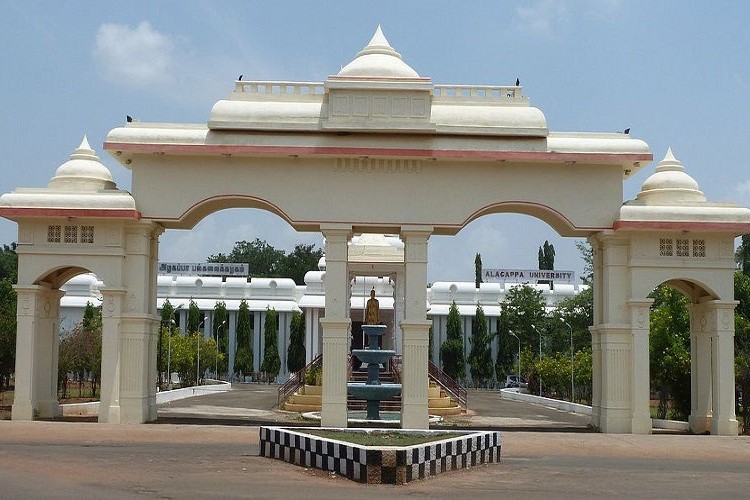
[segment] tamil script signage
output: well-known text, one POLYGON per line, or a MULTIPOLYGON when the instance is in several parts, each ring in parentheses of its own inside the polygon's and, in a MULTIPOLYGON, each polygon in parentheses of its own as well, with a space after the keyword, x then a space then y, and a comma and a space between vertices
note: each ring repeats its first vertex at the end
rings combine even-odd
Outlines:
POLYGON ((484 282, 516 282, 520 283, 536 281, 551 281, 555 283, 562 283, 575 284, 575 271, 557 270, 504 269, 482 269, 482 277, 484 282))
POLYGON ((158 273, 164 275, 212 276, 222 276, 247 277, 249 273, 249 264, 245 263, 197 263, 175 262, 159 262, 158 273))

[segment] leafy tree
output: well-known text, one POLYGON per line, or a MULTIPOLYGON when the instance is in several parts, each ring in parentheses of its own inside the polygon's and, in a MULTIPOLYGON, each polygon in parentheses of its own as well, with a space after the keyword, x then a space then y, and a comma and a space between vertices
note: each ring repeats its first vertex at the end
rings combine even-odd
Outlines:
MULTIPOLYGON (((198 350, 200 347, 200 360, 204 359, 213 360, 215 356, 220 356, 217 351, 216 342, 211 338, 206 338, 199 332, 193 332, 192 334, 180 335, 179 330, 175 330, 171 337, 172 360, 171 358, 172 370, 178 373, 180 380, 180 386, 185 387, 192 386, 197 384, 198 366, 198 350)), ((200 366, 207 366, 203 361, 200 366)))
POLYGON ((475 257, 475 288, 480 288, 480 284, 483 282, 482 277, 482 263, 481 254, 477 253, 475 257))
POLYGON ((456 381, 462 380, 465 376, 465 367, 463 337, 460 315, 454 301, 449 310, 447 321, 447 337, 440 348, 440 356, 444 372, 456 381))
POLYGON ((591 348, 591 335, 588 327, 593 324, 593 291, 590 287, 575 295, 565 298, 559 302, 552 316, 550 332, 551 333, 550 344, 552 351, 569 352, 570 348, 570 331, 566 325, 570 325, 574 339, 574 347, 576 351, 591 348))
POLYGON ((16 327, 16 304, 17 302, 16 293, 13 289, 11 279, 4 278, 0 280, 0 393, 9 387, 10 379, 15 370, 16 327))
POLYGON ((292 278, 297 285, 305 285, 304 276, 308 271, 317 269, 318 263, 323 255, 323 251, 312 244, 297 244, 292 252, 285 256, 280 261, 278 274, 282 277, 292 278))
POLYGON ((223 355, 223 362, 219 363, 217 359, 215 362, 218 376, 219 373, 227 373, 228 333, 228 314, 225 302, 221 301, 217 301, 214 307, 212 330, 214 333, 218 346, 219 353, 223 355))
POLYGON ((520 286, 513 287, 507 291, 505 298, 501 303, 501 310, 500 321, 505 331, 510 330, 520 338, 522 346, 538 346, 539 340, 538 334, 532 326, 541 331, 545 331, 548 320, 546 309, 546 302, 541 291, 535 289, 525 284, 520 286))
POLYGON ((261 371, 269 377, 269 381, 273 380, 277 377, 280 370, 281 364, 278 351, 277 338, 277 325, 276 321, 277 315, 274 309, 267 309, 264 326, 264 355, 261 367, 261 371))
POLYGON ((16 252, 17 244, 14 242, 9 245, 3 244, 0 250, 0 280, 5 279, 9 279, 12 283, 16 283, 17 279, 18 259, 16 252))
POLYGON ((69 374, 73 375, 79 386, 78 396, 81 398, 84 382, 89 381, 91 390, 90 397, 95 398, 101 375, 102 324, 100 307, 95 307, 89 302, 85 308, 83 320, 70 332, 62 336, 58 352, 58 387, 67 395, 68 388, 69 374))
POLYGON ((245 376, 253 374, 253 360, 251 316, 247 302, 243 299, 240 303, 237 320, 237 329, 236 333, 237 341, 237 347, 234 365, 232 369, 232 373, 239 373, 245 376))
POLYGON ((583 284, 591 286, 593 283, 593 272, 594 268, 593 253, 593 247, 586 241, 578 240, 575 244, 584 262, 583 273, 580 277, 583 284))
POLYGON ((666 418, 670 398, 672 403, 671 418, 685 420, 690 412, 690 389, 691 385, 690 370, 690 329, 689 304, 684 295, 668 285, 660 285, 650 295, 656 301, 652 304, 650 322, 650 369, 652 386, 659 394, 658 418, 666 418))
POLYGON ((487 325, 487 321, 482 307, 477 305, 476 314, 472 326, 472 332, 471 341, 472 347, 469 356, 469 361, 473 385, 476 387, 487 387, 488 383, 492 378, 494 373, 492 362, 491 347, 490 343, 492 339, 488 332, 487 325))
POLYGON ((738 268, 746 275, 750 276, 750 234, 742 235, 741 242, 735 253, 735 259, 738 265, 738 268))
POLYGON ((200 310, 198 306, 194 300, 190 299, 188 311, 188 319, 187 332, 192 333, 197 332, 200 328, 200 310))
POLYGON ((292 317, 290 328, 290 342, 287 354, 287 367, 290 373, 296 372, 305 366, 305 357, 306 353, 305 346, 305 316, 304 311, 302 314, 295 312, 292 317))
POLYGON ((518 374, 517 363, 515 359, 518 352, 518 340, 509 333, 509 329, 502 316, 498 320, 497 338, 498 340, 498 350, 495 365, 495 376, 498 382, 503 382, 509 374, 518 374))
POLYGON ((740 418, 743 433, 750 433, 750 277, 739 270, 734 273, 734 298, 740 302, 735 310, 735 377, 738 395, 737 400, 737 414, 740 418))

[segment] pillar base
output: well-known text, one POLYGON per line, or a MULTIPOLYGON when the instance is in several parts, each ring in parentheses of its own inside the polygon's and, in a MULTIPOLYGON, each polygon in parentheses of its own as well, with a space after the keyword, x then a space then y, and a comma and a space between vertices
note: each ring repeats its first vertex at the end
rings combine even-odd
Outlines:
POLYGON ((401 429, 413 429, 424 430, 429 429, 429 409, 427 403, 411 403, 403 402, 401 417, 401 429))
POLYGON ((347 428, 348 423, 347 404, 346 402, 342 403, 332 403, 330 402, 322 406, 321 419, 321 427, 347 428))
POLYGON ((727 419, 714 418, 712 423, 711 434, 713 435, 734 436, 738 436, 738 423, 735 418, 727 419))
POLYGON ((120 424, 120 405, 116 406, 104 407, 100 404, 99 410, 98 421, 100 423, 113 423, 120 424))
POLYGON ((149 399, 141 397, 122 397, 120 403, 120 423, 133 424, 145 423, 149 421, 150 412, 149 399))
POLYGON ((38 402, 39 418, 53 418, 59 416, 61 413, 59 402, 56 400, 42 400, 38 402))
POLYGON ((690 415, 688 420, 690 432, 697 434, 703 434, 711 432, 713 416, 690 415))
POLYGON ((14 420, 25 421, 29 421, 34 420, 34 408, 31 401, 14 401, 12 406, 12 410, 11 419, 14 420))

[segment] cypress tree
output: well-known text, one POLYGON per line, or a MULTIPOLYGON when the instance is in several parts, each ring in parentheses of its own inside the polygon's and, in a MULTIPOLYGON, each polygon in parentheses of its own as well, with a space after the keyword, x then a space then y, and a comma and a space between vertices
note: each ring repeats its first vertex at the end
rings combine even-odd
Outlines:
POLYGON ((287 355, 287 367, 289 372, 293 373, 299 370, 305 366, 305 357, 306 353, 305 346, 305 318, 304 311, 302 314, 295 312, 292 317, 290 328, 291 332, 290 337, 290 342, 287 355))
POLYGON ((455 302, 452 302, 447 319, 447 338, 440 347, 440 355, 443 367, 443 371, 454 380, 458 381, 464 378, 465 370, 463 339, 460 316, 455 302))
POLYGON ((250 312, 246 301, 243 299, 240 304, 238 313, 236 334, 237 338, 237 346, 235 360, 232 369, 233 373, 238 372, 245 376, 250 376, 253 372, 253 363, 254 359, 252 345, 252 331, 250 321, 250 312))
POLYGON ((494 369, 493 368, 490 344, 491 338, 488 332, 486 319, 482 306, 477 306, 476 313, 472 326, 472 334, 471 341, 472 347, 469 356, 469 361, 473 385, 476 387, 486 387, 488 382, 492 377, 494 369))
POLYGON ((265 373, 269 378, 269 382, 277 377, 281 367, 281 363, 278 351, 277 338, 277 326, 276 321, 277 315, 274 309, 267 309, 264 327, 264 355, 261 367, 261 371, 265 373))

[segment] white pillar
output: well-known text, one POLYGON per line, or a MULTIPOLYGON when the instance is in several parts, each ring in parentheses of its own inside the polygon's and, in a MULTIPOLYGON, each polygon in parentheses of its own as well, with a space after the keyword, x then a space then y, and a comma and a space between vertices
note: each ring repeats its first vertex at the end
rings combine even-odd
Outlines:
POLYGON ((403 340, 403 333, 401 328, 401 324, 404 319, 404 309, 405 277, 405 273, 402 271, 395 273, 394 296, 394 349, 397 355, 403 354, 402 350, 403 340))
POLYGON ((632 357, 631 399, 632 403, 631 420, 631 433, 636 434, 650 434, 652 430, 652 421, 650 415, 650 362, 649 339, 650 309, 653 299, 645 299, 641 300, 629 300, 628 304, 631 313, 632 357))
POLYGON ((401 323, 402 335, 403 369, 402 384, 402 428, 417 429, 429 429, 428 398, 428 352, 430 323, 426 317, 426 297, 428 250, 428 240, 433 228, 424 226, 402 227, 401 236, 405 246, 405 284, 404 319, 401 323))
POLYGON ((151 253, 153 249, 152 240, 156 227, 149 222, 128 227, 126 231, 126 252, 123 275, 126 279, 127 295, 120 321, 119 357, 120 375, 120 423, 143 423, 155 417, 155 392, 156 376, 155 352, 159 318, 152 313, 156 299, 155 292, 152 259, 151 253))
POLYGON ((36 417, 49 418, 58 415, 56 355, 58 339, 58 315, 61 292, 37 285, 25 286, 16 285, 17 299, 17 326, 15 388, 14 402, 12 408, 12 420, 32 420, 36 417))
POLYGON ((711 434, 734 436, 738 435, 738 424, 735 413, 734 341, 734 311, 737 301, 723 301, 715 300, 707 303, 708 315, 707 313, 708 327, 711 332, 712 358, 712 386, 713 414, 711 430, 711 434))
POLYGON ((631 329, 629 309, 626 304, 630 293, 630 276, 628 264, 629 240, 608 234, 599 233, 598 238, 601 245, 599 249, 601 257, 595 256, 596 270, 601 269, 595 290, 595 323, 592 332, 592 344, 599 351, 594 353, 593 386, 599 389, 599 407, 594 403, 592 423, 598 418, 598 428, 604 433, 633 433, 632 421, 633 405, 633 335, 631 329))
POLYGON ((228 337, 227 346, 227 371, 230 376, 235 372, 234 365, 237 348, 236 329, 236 322, 237 312, 233 311, 228 311, 227 320, 227 333, 228 337))
POLYGON ((124 289, 104 288, 102 292, 103 299, 102 310, 102 356, 100 402, 98 421, 104 423, 120 423, 120 321, 122 313, 123 304, 128 291, 124 289))
POLYGON ((325 238, 326 269, 325 280, 325 316, 320 322, 323 332, 323 343, 322 347, 323 361, 322 412, 321 427, 347 427, 347 386, 349 337, 351 329, 348 270, 348 242, 351 235, 351 226, 343 225, 320 226, 325 238))
POLYGON ((712 357, 711 334, 708 330, 707 316, 708 312, 706 303, 690 305, 691 367, 691 412, 689 418, 690 431, 697 434, 711 432, 713 411, 712 406, 712 357))

